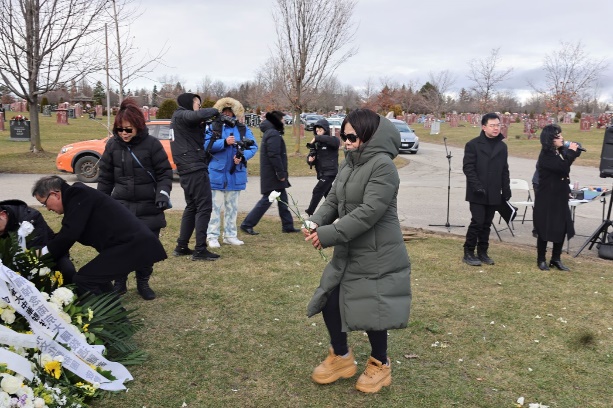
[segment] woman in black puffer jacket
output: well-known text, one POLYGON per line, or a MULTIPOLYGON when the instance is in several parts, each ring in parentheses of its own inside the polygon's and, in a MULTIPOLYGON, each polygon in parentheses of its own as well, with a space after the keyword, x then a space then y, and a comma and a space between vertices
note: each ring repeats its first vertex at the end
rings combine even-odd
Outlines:
MULTIPOLYGON (((113 135, 108 141, 99 164, 101 170, 97 189, 118 200, 147 225, 159 237, 160 230, 167 225, 163 211, 169 207, 172 184, 172 169, 165 151, 159 140, 149 135, 142 112, 133 100, 127 99, 122 102, 114 123, 113 135)), ((148 284, 153 270, 153 265, 136 270, 137 290, 145 300, 155 299, 155 294, 148 284)), ((116 293, 123 294, 127 292, 127 279, 114 283, 116 293)))

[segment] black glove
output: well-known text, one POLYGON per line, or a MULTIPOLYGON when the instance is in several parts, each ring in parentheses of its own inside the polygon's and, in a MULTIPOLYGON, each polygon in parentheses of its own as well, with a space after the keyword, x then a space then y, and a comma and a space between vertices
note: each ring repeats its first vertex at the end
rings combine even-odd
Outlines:
POLYGON ((168 209, 168 201, 159 200, 161 201, 157 201, 156 204, 157 208, 163 211, 167 209, 168 209))
POLYGON ((477 195, 480 195, 485 196, 486 194, 486 190, 483 188, 478 188, 473 192, 477 195))

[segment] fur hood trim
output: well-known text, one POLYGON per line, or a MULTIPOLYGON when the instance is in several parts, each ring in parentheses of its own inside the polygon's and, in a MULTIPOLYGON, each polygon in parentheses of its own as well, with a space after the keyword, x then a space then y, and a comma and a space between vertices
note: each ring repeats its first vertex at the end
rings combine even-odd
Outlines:
POLYGON ((220 99, 215 103, 214 108, 221 112, 225 108, 230 108, 236 117, 240 118, 244 117, 245 110, 242 104, 237 100, 233 98, 229 97, 225 97, 220 99))

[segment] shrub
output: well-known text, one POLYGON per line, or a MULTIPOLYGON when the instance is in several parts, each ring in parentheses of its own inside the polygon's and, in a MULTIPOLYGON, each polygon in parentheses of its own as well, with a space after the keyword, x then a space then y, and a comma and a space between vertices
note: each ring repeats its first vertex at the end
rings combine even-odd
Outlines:
POLYGON ((201 106, 203 108, 212 108, 215 104, 217 102, 208 98, 202 101, 201 106))
POLYGON ((161 103, 157 113, 156 116, 157 119, 170 119, 172 116, 174 112, 178 107, 178 106, 177 102, 173 99, 166 99, 161 103))

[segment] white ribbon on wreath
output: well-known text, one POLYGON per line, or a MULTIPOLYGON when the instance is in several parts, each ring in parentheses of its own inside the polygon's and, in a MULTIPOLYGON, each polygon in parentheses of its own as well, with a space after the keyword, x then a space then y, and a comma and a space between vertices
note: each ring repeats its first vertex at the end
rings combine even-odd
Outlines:
MULTIPOLYGON (((110 361, 101 355, 101 347, 89 345, 81 336, 79 331, 64 321, 54 309, 50 307, 36 287, 29 281, 5 266, 0 261, 0 299, 10 305, 17 312, 26 318, 33 332, 31 336, 35 339, 36 347, 54 357, 63 356, 62 366, 92 384, 99 383, 102 390, 117 391, 125 389, 124 382, 134 379, 129 372, 122 364, 110 361), (102 368, 111 372, 116 379, 111 382, 89 366, 91 365, 102 368), (71 350, 65 349, 58 341, 69 346, 71 350)), ((32 339, 28 339, 28 344, 32 339)))

